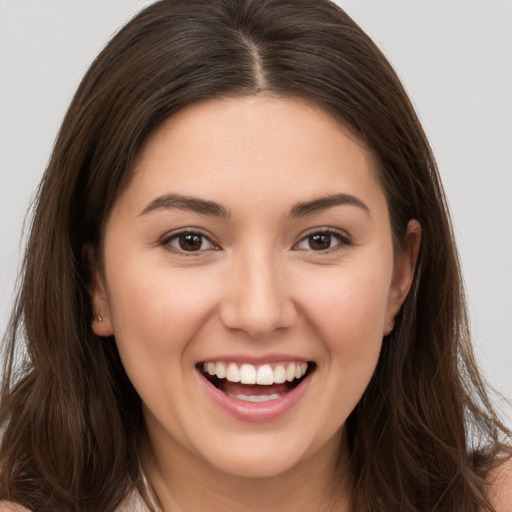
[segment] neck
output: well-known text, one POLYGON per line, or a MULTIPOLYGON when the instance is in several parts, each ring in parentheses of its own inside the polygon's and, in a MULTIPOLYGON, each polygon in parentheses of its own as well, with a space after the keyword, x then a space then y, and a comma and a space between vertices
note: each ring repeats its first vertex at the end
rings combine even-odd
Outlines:
POLYGON ((312 512, 349 511, 348 496, 343 476, 347 463, 346 450, 339 456, 340 438, 329 441, 321 451, 282 474, 261 478, 247 478, 222 472, 188 453, 182 453, 179 449, 164 453, 155 451, 149 442, 144 452, 143 466, 149 483, 155 494, 163 512, 193 512, 207 510, 211 512, 221 512, 227 510, 236 510, 240 512, 252 512, 256 510, 275 512, 285 510, 307 510, 312 512))

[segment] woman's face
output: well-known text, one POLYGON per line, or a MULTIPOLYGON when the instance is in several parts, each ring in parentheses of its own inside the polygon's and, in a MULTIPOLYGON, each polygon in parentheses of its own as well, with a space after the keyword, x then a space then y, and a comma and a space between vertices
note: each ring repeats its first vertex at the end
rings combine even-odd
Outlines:
POLYGON ((105 336, 113 333, 126 371, 142 400, 149 434, 155 453, 172 453, 176 459, 226 473, 252 477, 277 475, 305 462, 316 464, 337 452, 345 421, 361 397, 374 372, 384 335, 392 330, 393 320, 408 290, 419 239, 419 227, 411 221, 405 241, 406 251, 394 258, 387 204, 371 154, 324 112, 302 101, 255 95, 248 98, 213 100, 188 107, 161 126, 149 139, 138 156, 129 185, 121 193, 105 226, 103 270, 95 276, 93 304, 104 320, 93 324, 96 333, 105 336))

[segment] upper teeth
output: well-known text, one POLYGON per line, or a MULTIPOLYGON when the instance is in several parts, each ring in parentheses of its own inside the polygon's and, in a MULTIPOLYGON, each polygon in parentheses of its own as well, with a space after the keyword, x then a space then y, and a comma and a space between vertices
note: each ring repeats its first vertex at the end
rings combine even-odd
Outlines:
POLYGON ((236 363, 212 362, 203 363, 203 371, 208 374, 222 379, 226 379, 231 382, 239 382, 243 384, 250 384, 269 385, 290 382, 305 375, 309 364, 305 362, 297 362, 279 363, 276 365, 265 364, 258 366, 246 363, 240 365, 236 363))

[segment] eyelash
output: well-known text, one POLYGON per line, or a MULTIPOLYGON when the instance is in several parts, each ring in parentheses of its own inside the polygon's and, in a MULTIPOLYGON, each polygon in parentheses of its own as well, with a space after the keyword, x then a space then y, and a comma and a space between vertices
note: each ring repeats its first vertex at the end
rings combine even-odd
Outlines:
MULTIPOLYGON (((209 237, 199 231, 191 230, 184 230, 164 237, 161 241, 161 245, 165 246, 170 251, 189 256, 202 254, 206 251, 221 249, 209 237), (184 242, 186 240, 179 240, 183 237, 196 237, 200 239, 200 245, 198 249, 192 250, 186 250, 180 242, 184 242), (210 246, 206 248, 202 248, 204 243, 208 243, 210 246), (172 244, 173 241, 177 242, 180 246, 177 247, 172 244)), ((351 246, 350 238, 342 232, 332 229, 327 228, 314 230, 302 238, 298 243, 293 246, 294 251, 303 249, 315 253, 329 253, 338 250, 342 247, 351 246), (324 249, 301 248, 300 245, 309 241, 310 247, 312 238, 316 236, 325 236, 329 237, 328 241, 330 246, 324 249), (336 239, 337 243, 331 247, 332 238, 336 239)))

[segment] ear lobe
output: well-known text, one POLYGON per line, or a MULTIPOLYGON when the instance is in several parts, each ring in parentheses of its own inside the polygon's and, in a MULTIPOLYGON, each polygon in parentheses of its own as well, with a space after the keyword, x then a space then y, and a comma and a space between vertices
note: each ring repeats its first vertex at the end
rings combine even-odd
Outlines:
POLYGON ((388 335, 394 329, 395 318, 407 296, 413 281, 415 269, 418 257, 421 241, 421 226, 417 220, 411 219, 408 224, 403 240, 402 247, 396 257, 391 285, 388 297, 388 302, 384 330, 384 335, 388 335))
POLYGON ((101 278, 98 274, 97 269, 93 273, 93 282, 91 295, 93 310, 92 329, 95 334, 102 337, 112 336, 114 332, 108 300, 104 285, 101 278))
POLYGON ((93 247, 85 248, 87 260, 91 270, 91 276, 88 288, 91 300, 93 315, 91 327, 94 333, 99 336, 104 337, 112 336, 114 332, 109 304, 104 282, 95 262, 93 247))

